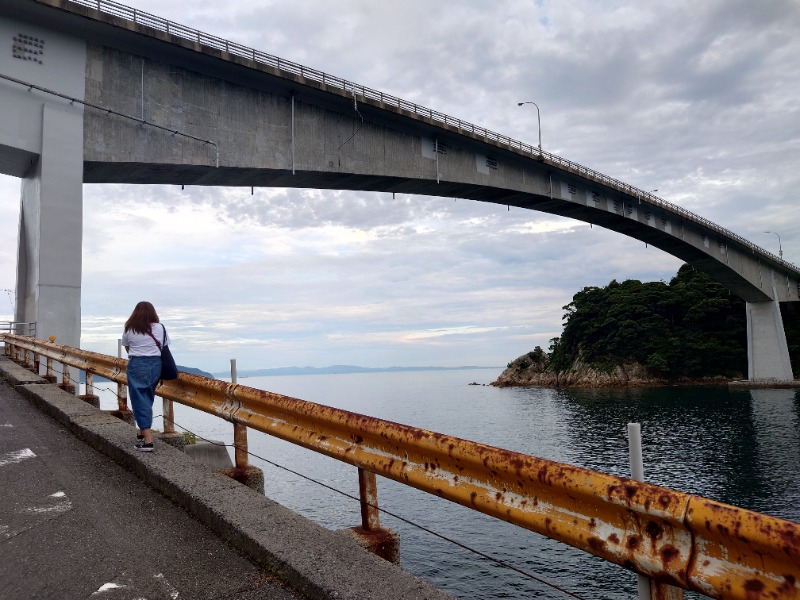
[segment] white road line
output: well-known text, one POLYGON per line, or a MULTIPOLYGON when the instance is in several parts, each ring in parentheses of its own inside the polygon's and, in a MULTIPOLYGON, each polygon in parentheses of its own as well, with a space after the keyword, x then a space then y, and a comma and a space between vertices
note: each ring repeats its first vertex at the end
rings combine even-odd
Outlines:
POLYGON ((55 513, 66 512, 72 508, 71 502, 70 500, 63 491, 58 491, 46 497, 61 500, 57 503, 49 506, 34 506, 26 508, 23 512, 40 514, 47 513, 55 513))
POLYGON ((33 458, 37 456, 28 448, 26 448, 21 450, 10 452, 0 456, 0 467, 2 467, 11 464, 15 464, 29 458, 33 458))
POLYGON ((95 592, 90 596, 94 597, 99 595, 105 592, 115 589, 121 589, 127 586, 117 584, 112 582, 113 583, 108 583, 104 584, 95 592))
POLYGON ((51 507, 30 507, 26 509, 25 508, 26 512, 39 514, 55 512, 54 513, 66 512, 72 508, 71 501, 67 500, 66 501, 51 507))

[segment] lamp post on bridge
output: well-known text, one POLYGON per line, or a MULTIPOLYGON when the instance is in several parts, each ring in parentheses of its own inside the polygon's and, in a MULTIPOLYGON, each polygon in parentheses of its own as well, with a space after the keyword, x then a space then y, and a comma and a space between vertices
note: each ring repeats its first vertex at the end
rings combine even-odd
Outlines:
POLYGON ((780 235, 776 232, 772 231, 766 231, 763 233, 770 234, 774 234, 778 237, 779 245, 779 256, 782 261, 783 257, 782 248, 780 235))
POLYGON ((525 104, 532 104, 536 107, 537 111, 538 136, 539 142, 538 147, 541 154, 542 149, 541 136, 541 132, 540 111, 538 106, 535 102, 529 101, 523 102, 518 102, 518 106, 521 106, 525 104))

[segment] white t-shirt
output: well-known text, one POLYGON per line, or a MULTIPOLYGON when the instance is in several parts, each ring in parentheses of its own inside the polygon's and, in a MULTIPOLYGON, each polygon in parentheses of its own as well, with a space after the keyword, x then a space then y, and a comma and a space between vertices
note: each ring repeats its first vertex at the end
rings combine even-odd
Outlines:
MULTIPOLYGON (((147 334, 136 333, 131 330, 124 332, 122 336, 122 345, 128 349, 128 356, 160 356, 161 353, 153 338, 147 334)), ((151 326, 151 331, 154 336, 161 344, 164 338, 164 327, 159 323, 153 323, 151 326)), ((166 336, 166 345, 170 345, 170 339, 168 333, 166 336)))

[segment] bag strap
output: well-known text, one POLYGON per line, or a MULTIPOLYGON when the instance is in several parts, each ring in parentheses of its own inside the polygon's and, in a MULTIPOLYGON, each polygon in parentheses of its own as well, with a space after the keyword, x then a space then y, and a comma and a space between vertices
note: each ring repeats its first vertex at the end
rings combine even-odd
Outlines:
MULTIPOLYGON (((162 344, 158 342, 158 341, 153 335, 151 330, 147 332, 149 336, 153 339, 157 346, 160 352, 162 352, 162 344)), ((162 328, 164 329, 164 342, 166 338, 166 330, 164 326, 162 324, 162 328)))

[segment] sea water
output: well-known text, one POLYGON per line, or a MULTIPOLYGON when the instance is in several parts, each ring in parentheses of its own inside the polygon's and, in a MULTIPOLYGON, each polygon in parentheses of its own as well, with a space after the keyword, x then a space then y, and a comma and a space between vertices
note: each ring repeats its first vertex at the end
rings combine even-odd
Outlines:
MULTIPOLYGON (((241 384, 614 475, 629 476, 627 422, 639 422, 642 429, 645 478, 648 482, 799 522, 800 516, 800 401, 793 390, 730 391, 723 387, 695 387, 576 390, 536 388, 495 388, 488 385, 503 369, 466 370, 241 378, 241 384)), ((584 598, 627 599, 636 598, 636 575, 617 566, 547 538, 389 480, 378 477, 379 506, 414 523, 513 566, 535 577, 525 576, 388 515, 381 515, 381 524, 400 532, 401 567, 459 598, 566 598, 571 597, 539 580, 544 580, 584 598)), ((264 469, 267 496, 332 530, 360 525, 359 503, 319 484, 358 497, 356 468, 252 430, 248 438, 251 463, 264 469)), ((176 404, 176 424, 203 437, 232 443, 232 425, 220 419, 176 404)), ((103 408, 115 407, 113 393, 101 391, 103 408)), ((687 592, 686 598, 701 597, 687 592)))

